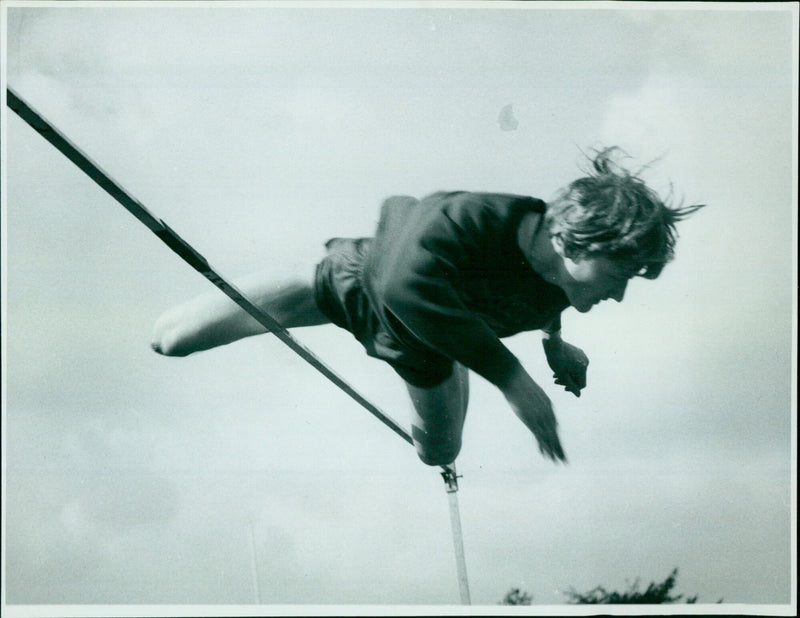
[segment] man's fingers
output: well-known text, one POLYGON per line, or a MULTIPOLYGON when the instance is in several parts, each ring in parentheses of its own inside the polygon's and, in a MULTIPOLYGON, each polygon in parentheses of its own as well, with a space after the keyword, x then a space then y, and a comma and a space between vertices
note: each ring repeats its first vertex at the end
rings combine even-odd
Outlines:
MULTIPOLYGON (((580 398, 580 391, 583 386, 580 386, 573 378, 570 374, 564 373, 562 374, 554 374, 556 384, 564 387, 566 391, 571 393, 580 398)), ((585 386, 585 379, 584 384, 585 386)))
POLYGON ((575 384, 580 388, 584 388, 586 385, 586 380, 587 376, 586 367, 584 366, 576 370, 569 372, 570 377, 575 384))
POLYGON ((566 457, 558 436, 554 436, 555 440, 554 445, 554 452, 557 459, 561 461, 566 461, 566 457))
POLYGON ((561 461, 566 463, 566 458, 557 433, 555 419, 550 422, 543 419, 539 422, 535 432, 540 452, 544 456, 556 462, 561 461))
POLYGON ((548 444, 539 441, 539 449, 542 454, 555 462, 561 461, 562 462, 566 462, 566 457, 562 447, 557 438, 556 437, 555 442, 548 444))
POLYGON ((563 385, 574 386, 575 382, 570 374, 566 372, 563 372, 554 374, 555 382, 556 384, 563 385))

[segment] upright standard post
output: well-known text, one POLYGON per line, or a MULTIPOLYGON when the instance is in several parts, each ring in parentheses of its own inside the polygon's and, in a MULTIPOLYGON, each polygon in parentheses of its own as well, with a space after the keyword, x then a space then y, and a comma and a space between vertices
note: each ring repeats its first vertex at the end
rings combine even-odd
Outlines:
MULTIPOLYGON (((412 436, 393 419, 361 395, 301 343, 281 324, 270 315, 247 298, 244 294, 215 271, 204 257, 160 219, 155 216, 107 173, 11 89, 7 87, 7 105, 35 130, 155 234, 180 257, 212 283, 289 347, 409 444, 413 445, 412 436)), ((450 511, 462 603, 470 604, 457 498, 457 478, 454 467, 442 466, 442 475, 445 480, 450 501, 450 511)))
POLYGON ((469 606, 471 602, 464 549, 457 494, 458 486, 455 463, 443 467, 442 477, 445 481, 449 504, 451 525, 459 586, 461 603, 469 606))

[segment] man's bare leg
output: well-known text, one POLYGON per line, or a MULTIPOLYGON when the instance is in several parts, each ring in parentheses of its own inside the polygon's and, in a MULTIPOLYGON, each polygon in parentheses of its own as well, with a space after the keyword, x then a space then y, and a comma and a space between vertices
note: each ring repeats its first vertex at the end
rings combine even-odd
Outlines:
MULTIPOLYGON (((153 333, 151 346, 158 353, 169 356, 185 356, 191 353, 216 347, 247 337, 267 332, 267 329, 230 299, 217 290, 212 290, 190 301, 168 310, 156 322, 153 333)), ((313 277, 294 276, 275 281, 266 273, 255 273, 234 282, 236 286, 254 303, 287 328, 318 325, 328 323, 328 319, 319 309, 314 298, 313 277)))
POLYGON ((414 412, 412 422, 412 436, 419 458, 428 465, 446 465, 455 461, 462 445, 462 435, 469 397, 468 370, 461 365, 455 362, 453 373, 447 380, 433 387, 419 387, 406 384, 414 406, 414 412))

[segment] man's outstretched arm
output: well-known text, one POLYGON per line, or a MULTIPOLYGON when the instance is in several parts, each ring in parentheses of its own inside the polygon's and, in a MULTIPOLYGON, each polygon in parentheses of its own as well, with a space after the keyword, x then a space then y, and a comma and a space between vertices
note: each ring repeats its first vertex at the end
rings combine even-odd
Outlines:
POLYGON ((560 442, 557 431, 557 421, 549 398, 543 390, 529 375, 522 366, 518 365, 501 389, 516 416, 524 423, 537 439, 541 453, 545 456, 555 461, 566 461, 566 457, 560 442))

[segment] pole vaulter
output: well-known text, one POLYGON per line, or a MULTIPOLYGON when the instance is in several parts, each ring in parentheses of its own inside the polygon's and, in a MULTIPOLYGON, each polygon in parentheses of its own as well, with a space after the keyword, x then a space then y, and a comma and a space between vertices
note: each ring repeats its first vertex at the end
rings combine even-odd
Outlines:
MULTIPOLYGON (((153 214, 33 108, 8 87, 7 92, 7 105, 29 125, 71 161, 157 236, 180 257, 212 283, 244 310, 332 382, 409 444, 414 445, 410 434, 392 418, 360 394, 293 336, 289 331, 270 315, 251 301, 238 289, 224 278, 209 264, 207 260, 165 223, 153 214)), ((448 496, 461 602, 466 605, 471 604, 457 497, 458 483, 454 464, 441 467, 441 474, 445 482, 448 496)))

